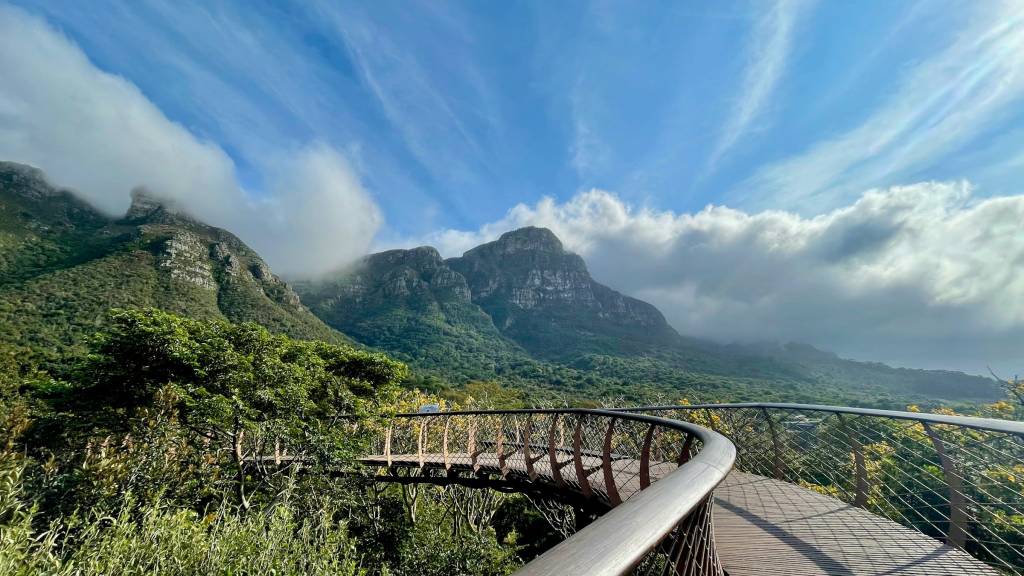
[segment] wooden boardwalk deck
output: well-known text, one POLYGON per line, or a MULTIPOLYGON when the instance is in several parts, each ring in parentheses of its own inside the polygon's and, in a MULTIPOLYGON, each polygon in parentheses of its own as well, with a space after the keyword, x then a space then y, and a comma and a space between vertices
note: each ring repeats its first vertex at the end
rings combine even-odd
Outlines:
POLYGON ((963 552, 918 532, 835 499, 789 483, 733 470, 715 492, 714 522, 717 548, 724 567, 730 576, 781 574, 788 576, 834 575, 845 576, 905 574, 918 575, 999 574, 963 552))
MULTIPOLYGON (((939 575, 999 575, 996 571, 965 553, 918 532, 835 499, 789 483, 733 470, 716 490, 714 513, 715 539, 721 561, 729 576, 782 575, 786 576, 939 575)), ((532 479, 521 454, 508 456, 501 471, 496 453, 477 455, 476 470, 554 484, 550 462, 546 459, 532 463, 532 479)), ((613 461, 616 487, 625 500, 639 489, 639 464, 634 460, 613 461)), ((447 459, 452 470, 472 471, 474 467, 468 454, 449 454, 447 459)), ((422 457, 414 455, 392 455, 391 466, 419 467, 422 457)), ((558 471, 564 483, 571 487, 578 486, 574 463, 568 463, 558 471)), ((445 457, 440 454, 423 454, 422 461, 424 468, 445 469, 445 457)), ((595 493, 605 494, 605 486, 601 471, 588 477, 588 484, 595 493)), ((675 469, 675 464, 652 465, 651 478, 652 482, 675 469)), ((380 455, 363 458, 363 463, 387 467, 387 459, 380 455)), ((583 470, 595 469, 601 463, 599 458, 582 457, 583 470)), ((572 456, 565 454, 559 458, 559 465, 572 456)))

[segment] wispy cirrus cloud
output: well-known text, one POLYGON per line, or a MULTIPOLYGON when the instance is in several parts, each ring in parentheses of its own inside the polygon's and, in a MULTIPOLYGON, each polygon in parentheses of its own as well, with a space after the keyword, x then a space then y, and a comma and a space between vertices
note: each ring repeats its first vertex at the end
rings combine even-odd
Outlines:
POLYGON ((373 16, 355 6, 339 7, 324 4, 319 7, 354 59, 358 72, 396 133, 400 134, 412 157, 440 183, 473 182, 479 176, 480 165, 487 163, 487 155, 481 144, 481 124, 487 130, 497 123, 489 106, 488 88, 478 72, 472 49, 474 38, 457 17, 437 8, 413 16, 401 11, 392 12, 390 20, 378 21, 379 15, 373 16), (460 47, 445 53, 458 64, 453 66, 458 75, 449 76, 447 67, 429 58, 433 55, 418 49, 428 42, 409 34, 395 34, 396 30, 405 31, 416 30, 419 22, 412 18, 429 19, 432 25, 419 27, 420 33, 440 43, 447 43, 460 47), (472 97, 453 102, 447 82, 463 86, 472 97))
POLYGON ((806 214, 829 208, 868 187, 888 184, 894 178, 905 177, 933 165, 945 156, 966 146, 996 123, 1024 98, 1024 4, 1008 2, 978 4, 973 19, 945 49, 910 68, 896 90, 854 127, 834 137, 821 140, 802 153, 765 166, 738 187, 731 197, 749 206, 775 206, 798 207, 806 214))
POLYGON ((756 18, 746 51, 746 62, 739 90, 739 96, 720 132, 718 140, 709 157, 707 172, 711 173, 715 171, 720 160, 751 130, 767 109, 789 63, 795 36, 801 22, 809 13, 815 0, 779 0, 766 8, 756 18))

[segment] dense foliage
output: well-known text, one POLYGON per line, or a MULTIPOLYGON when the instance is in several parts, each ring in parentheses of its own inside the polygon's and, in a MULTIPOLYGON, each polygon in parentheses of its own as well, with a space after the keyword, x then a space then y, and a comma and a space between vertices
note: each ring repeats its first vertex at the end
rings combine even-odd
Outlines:
MULTIPOLYGON (((0 355, 0 431, 7 440, 0 448, 0 574, 505 574, 519 564, 514 534, 504 533, 507 543, 500 543, 490 522, 493 512, 475 514, 472 524, 453 522, 447 500, 479 498, 474 491, 380 486, 337 472, 353 469, 353 456, 366 450, 367 435, 384 415, 431 399, 403 392, 398 384, 408 376, 405 366, 379 354, 348 347, 275 335, 258 325, 194 320, 154 309, 113 311, 68 380, 59 381, 25 365, 7 351, 0 355)), ((508 402, 492 384, 480 383, 474 389, 486 402, 508 402)), ((474 510, 494 510, 497 500, 474 510)))

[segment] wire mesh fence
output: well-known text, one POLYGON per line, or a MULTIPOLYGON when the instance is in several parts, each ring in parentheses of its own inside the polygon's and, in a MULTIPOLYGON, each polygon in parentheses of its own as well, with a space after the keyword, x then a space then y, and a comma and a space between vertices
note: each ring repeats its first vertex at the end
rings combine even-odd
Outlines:
POLYGON ((838 499, 914 529, 961 549, 1005 573, 1024 574, 1024 437, 1017 423, 923 414, 810 406, 806 405, 714 405, 628 409, 696 423, 723 434, 733 442, 737 451, 737 470, 783 480, 838 499))

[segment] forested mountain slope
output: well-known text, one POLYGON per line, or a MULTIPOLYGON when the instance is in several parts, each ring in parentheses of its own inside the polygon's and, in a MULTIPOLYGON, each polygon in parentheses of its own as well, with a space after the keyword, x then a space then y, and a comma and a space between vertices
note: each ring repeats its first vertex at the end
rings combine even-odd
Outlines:
POLYGON ((27 351, 38 360, 53 361, 71 352, 81 351, 82 340, 94 332, 110 308, 156 307, 202 319, 223 318, 233 322, 254 321, 274 330, 296 337, 341 342, 345 338, 309 312, 288 285, 272 273, 261 257, 228 231, 205 225, 181 214, 140 192, 133 193, 132 206, 123 218, 109 218, 68 192, 51 187, 37 169, 13 163, 0 163, 0 340, 27 351))

